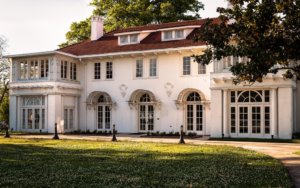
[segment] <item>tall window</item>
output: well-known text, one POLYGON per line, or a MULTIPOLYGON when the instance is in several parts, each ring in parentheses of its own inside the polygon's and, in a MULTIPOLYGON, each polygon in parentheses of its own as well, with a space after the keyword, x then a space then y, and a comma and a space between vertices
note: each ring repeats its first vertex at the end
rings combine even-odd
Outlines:
POLYGON ((113 77, 113 62, 107 62, 106 65, 106 79, 112 79, 113 77))
POLYGON ((76 63, 74 63, 70 62, 70 80, 76 80, 76 63))
POLYGON ((64 129, 68 129, 68 109, 64 109, 64 129))
POLYGON ((67 79, 68 78, 67 75, 67 70, 68 62, 67 61, 63 61, 62 59, 61 64, 61 78, 63 79, 67 79))
POLYGON ((22 97, 23 102, 22 103, 22 129, 33 129, 38 130, 45 129, 46 122, 45 118, 46 120, 45 105, 45 97, 43 96, 32 96, 28 97, 22 97))
POLYGON ((42 60, 40 61, 41 63, 41 73, 40 74, 41 78, 45 78, 49 76, 49 64, 48 60, 42 60))
POLYGON ((27 110, 23 109, 22 118, 22 129, 25 129, 26 127, 26 111, 27 110))
POLYGON ((270 134, 270 107, 268 106, 266 107, 265 108, 265 134, 270 134))
POLYGON ((151 77, 156 77, 157 75, 157 66, 156 59, 150 59, 149 70, 150 70, 149 75, 151 77))
POLYGON ((30 61, 30 78, 38 78, 38 61, 37 60, 34 60, 30 61))
POLYGON ((94 67, 95 65, 94 70, 94 79, 101 79, 101 63, 95 63, 94 67))
POLYGON ((206 65, 202 65, 201 63, 198 63, 198 74, 206 74, 206 65))
POLYGON ((64 109, 64 129, 73 129, 73 109, 64 109))
POLYGON ((27 73, 28 65, 26 60, 25 60, 21 62, 20 65, 20 78, 23 79, 27 79, 27 73))
POLYGON ((184 57, 183 58, 183 75, 190 75, 191 70, 190 61, 190 57, 188 56, 184 57))
POLYGON ((231 126, 230 124, 231 128, 231 133, 235 133, 236 131, 236 116, 235 107, 231 107, 231 112, 230 110, 231 116, 231 126))
POLYGON ((142 78, 143 76, 143 60, 136 60, 136 77, 138 78, 142 78))

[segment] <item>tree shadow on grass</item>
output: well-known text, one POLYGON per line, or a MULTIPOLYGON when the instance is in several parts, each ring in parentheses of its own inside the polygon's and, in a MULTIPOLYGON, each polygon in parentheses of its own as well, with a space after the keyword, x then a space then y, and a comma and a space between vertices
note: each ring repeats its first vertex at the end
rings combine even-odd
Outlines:
MULTIPOLYGON (((249 187, 274 186, 291 187, 291 180, 285 168, 276 160, 265 155, 244 149, 226 146, 208 146, 199 146, 166 144, 148 143, 126 143, 112 143, 88 142, 96 145, 94 149, 85 149, 84 144, 79 147, 75 144, 70 144, 69 148, 60 146, 55 141, 52 148, 50 141, 43 146, 30 142, 27 144, 0 144, 0 186, 17 187, 113 187, 190 187, 191 184, 194 187, 249 187), (145 149, 145 146, 150 147, 145 149)), ((64 141, 60 144, 66 144, 68 141, 64 141)))

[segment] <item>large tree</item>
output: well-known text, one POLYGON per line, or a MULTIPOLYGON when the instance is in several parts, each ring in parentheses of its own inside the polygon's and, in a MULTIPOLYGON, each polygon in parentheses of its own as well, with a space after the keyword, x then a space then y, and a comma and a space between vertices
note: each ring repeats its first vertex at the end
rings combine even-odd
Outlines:
POLYGON ((229 69, 235 77, 233 81, 234 84, 252 85, 254 82, 263 82, 263 77, 270 73, 276 74, 280 70, 285 70, 283 76, 289 79, 295 78, 300 81, 300 66, 299 62, 300 58, 300 18, 299 14, 300 8, 300 1, 296 0, 288 0, 284 1, 280 0, 229 0, 234 8, 218 8, 217 10, 220 14, 219 18, 222 20, 222 24, 213 24, 211 19, 206 20, 205 27, 200 34, 194 36, 194 41, 205 41, 208 46, 203 55, 194 55, 197 62, 208 65, 213 60, 219 60, 223 57, 229 56, 242 57, 247 57, 251 59, 244 63, 237 63, 229 69), (234 19, 235 23, 227 22, 234 19))
MULTIPOLYGON (((104 31, 109 32, 116 29, 137 26, 160 23, 174 22, 182 20, 191 20, 200 18, 199 12, 202 8, 204 11, 204 5, 197 0, 94 0, 89 5, 96 7, 93 11, 93 15, 98 15, 105 18, 104 23, 104 31)), ((74 21, 71 25, 70 30, 66 33, 66 37, 67 41, 59 45, 59 47, 64 47, 84 40, 90 38, 91 28, 90 18, 87 19, 78 23, 74 21)))
POLYGON ((8 45, 8 41, 7 40, 4 36, 0 36, 0 106, 5 97, 8 97, 9 93, 9 80, 10 76, 9 72, 10 68, 10 64, 7 59, 3 58, 3 56, 8 45))

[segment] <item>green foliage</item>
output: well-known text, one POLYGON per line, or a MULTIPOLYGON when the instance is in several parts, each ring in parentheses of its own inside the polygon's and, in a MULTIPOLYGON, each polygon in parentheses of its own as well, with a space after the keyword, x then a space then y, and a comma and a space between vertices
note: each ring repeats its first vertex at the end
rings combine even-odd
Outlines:
POLYGON ((211 19, 206 20, 205 27, 200 34, 194 36, 194 41, 204 41, 211 46, 206 49, 202 55, 193 55, 198 63, 208 64, 213 60, 219 60, 223 57, 231 56, 242 57, 247 57, 251 59, 246 62, 233 65, 230 70, 236 78, 232 82, 236 84, 251 85, 256 82, 262 82, 263 77, 270 73, 277 74, 279 70, 286 70, 283 76, 289 79, 294 77, 300 81, 300 66, 299 62, 300 42, 300 1, 293 0, 285 1, 280 1, 238 0, 229 0, 235 8, 231 9, 218 8, 217 10, 220 14, 219 18, 222 20, 222 24, 213 24, 211 19), (230 19, 236 19, 235 23, 226 25, 230 19))
POLYGON ((296 137, 294 138, 300 139, 300 130, 295 131, 293 133, 293 137, 296 137))
POLYGON ((174 136, 179 136, 181 134, 178 132, 173 133, 176 135, 174 136))
MULTIPOLYGON (((151 24, 157 24, 162 23, 175 22, 181 20, 191 20, 200 18, 199 12, 202 8, 204 11, 204 5, 196 0, 125 0, 94 0, 89 4, 95 8, 93 11, 93 15, 97 15, 105 18, 104 23, 104 31, 107 32, 120 28, 125 28, 137 26, 141 26, 151 24)), ((78 23, 74 21, 71 25, 70 30, 66 35, 67 42, 57 45, 61 48, 84 40, 90 38, 91 28, 91 22, 89 17, 87 19, 78 23)))
POLYGON ((298 151, 293 154, 300 155, 300 151, 298 151))
POLYGON ((90 134, 90 130, 88 128, 86 131, 86 134, 90 134))
POLYGON ((100 131, 98 131, 98 134, 102 134, 103 133, 100 129, 100 131))
POLYGON ((3 100, 3 101, 0 107, 0 121, 2 121, 8 124, 9 124, 9 97, 5 97, 3 100))
POLYGON ((155 143, 117 142, 86 141, 80 140, 12 139, 2 139, 0 141, 1 148, 0 157, 0 187, 214 187, 293 187, 291 179, 285 167, 277 160, 267 155, 238 147, 227 146, 199 145, 185 144, 187 145, 155 143))

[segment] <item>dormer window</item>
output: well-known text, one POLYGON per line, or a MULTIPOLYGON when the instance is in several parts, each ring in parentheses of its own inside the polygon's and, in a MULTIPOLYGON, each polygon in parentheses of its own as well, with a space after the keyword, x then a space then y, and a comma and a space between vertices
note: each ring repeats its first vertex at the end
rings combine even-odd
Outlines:
POLYGON ((139 43, 139 39, 138 34, 133 34, 135 35, 127 35, 121 36, 119 37, 120 43, 121 44, 132 44, 139 43))
POLYGON ((180 39, 184 39, 184 30, 175 30, 171 31, 165 31, 163 32, 164 40, 173 40, 180 39))

